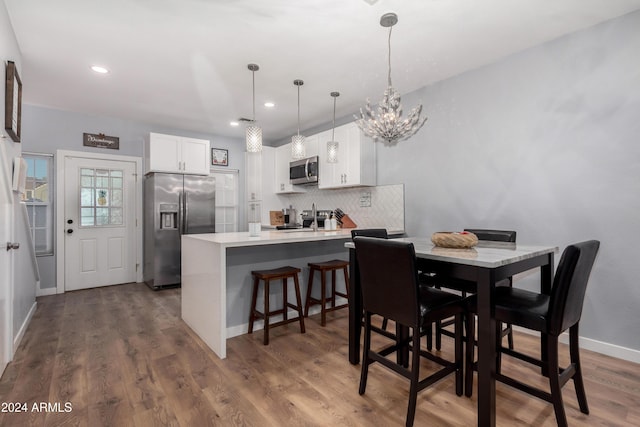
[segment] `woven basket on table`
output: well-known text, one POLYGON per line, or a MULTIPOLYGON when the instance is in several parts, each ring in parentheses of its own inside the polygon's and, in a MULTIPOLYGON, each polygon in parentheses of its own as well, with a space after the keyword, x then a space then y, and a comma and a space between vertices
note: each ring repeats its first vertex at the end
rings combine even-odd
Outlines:
POLYGON ((475 234, 468 232, 437 232, 432 234, 431 240, 437 247, 452 248, 469 248, 473 247, 478 243, 478 239, 475 234))

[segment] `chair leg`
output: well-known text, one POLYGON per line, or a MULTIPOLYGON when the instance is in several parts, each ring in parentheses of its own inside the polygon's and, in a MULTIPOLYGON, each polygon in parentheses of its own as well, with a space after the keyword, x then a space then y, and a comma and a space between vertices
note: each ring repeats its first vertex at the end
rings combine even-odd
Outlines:
POLYGON ((382 325, 382 329, 386 331, 388 324, 388 320, 387 318, 383 318, 382 325))
POLYGON ((514 348, 513 332, 513 328, 511 324, 507 324, 507 326, 506 326, 509 330, 508 335, 507 333, 508 345, 509 349, 513 350, 514 348))
POLYGON ((456 388, 456 392, 457 396, 461 396, 463 392, 463 370, 464 365, 463 360, 463 314, 457 314, 455 317, 455 362, 457 366, 455 373, 456 388))
POLYGON ((365 393, 367 381, 369 364, 370 364, 370 360, 369 356, 371 336, 371 313, 365 312, 364 334, 363 351, 362 359, 361 364, 361 375, 359 389, 359 394, 362 395, 365 393))
POLYGON ((435 337, 436 345, 435 343, 436 350, 440 351, 441 349, 442 334, 441 331, 442 327, 442 323, 439 319, 435 323, 435 337))
POLYGON ((570 359, 575 368, 575 372, 573 376, 574 384, 580 409, 582 413, 589 414, 589 410, 582 376, 580 359, 579 354, 579 340, 578 323, 570 328, 569 332, 570 336, 570 359))
POLYGON ((427 348, 430 352, 431 351, 433 347, 433 324, 431 323, 430 322, 426 328, 426 336, 427 348))
POLYGON ((420 351, 420 334, 418 330, 413 330, 413 348, 412 355, 411 372, 409 398, 406 421, 406 426, 409 427, 413 426, 417 401, 417 396, 419 381, 420 351))
POLYGON ((558 345, 558 337, 547 335, 547 346, 548 354, 547 361, 548 375, 552 399, 558 427, 568 427, 564 408, 560 381, 559 376, 558 345))
POLYGON ((471 313, 467 313, 466 318, 466 325, 467 329, 466 333, 467 337, 466 347, 465 376, 465 396, 470 397, 472 396, 473 380, 474 348, 475 348, 474 342, 475 332, 475 315, 471 313))

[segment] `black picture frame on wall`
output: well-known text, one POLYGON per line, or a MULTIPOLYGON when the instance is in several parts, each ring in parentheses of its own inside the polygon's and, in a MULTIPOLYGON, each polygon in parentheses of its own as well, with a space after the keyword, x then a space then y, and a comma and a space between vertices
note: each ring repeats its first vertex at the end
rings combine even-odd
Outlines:
POLYGON ((21 128, 22 84, 15 65, 14 61, 8 61, 6 68, 5 93, 5 130, 14 142, 20 142, 21 136, 21 128))
POLYGON ((211 166, 228 166, 228 149, 211 148, 211 166))

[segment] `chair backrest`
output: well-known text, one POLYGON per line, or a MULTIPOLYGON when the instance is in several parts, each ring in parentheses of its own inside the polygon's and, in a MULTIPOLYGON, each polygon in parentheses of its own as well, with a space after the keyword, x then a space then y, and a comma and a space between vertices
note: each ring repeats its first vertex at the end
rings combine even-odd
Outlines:
POLYGON ((387 230, 383 228, 373 228, 369 229, 355 229, 351 230, 352 239, 358 236, 369 237, 382 238, 387 239, 388 237, 387 230))
POLYGON ((418 280, 415 251, 413 244, 378 238, 356 236, 354 241, 359 270, 363 305, 365 311, 377 314, 407 326, 414 327, 419 327, 420 312, 418 298, 418 280))
POLYGON ((600 242, 596 240, 585 241, 567 246, 562 255, 555 274, 549 305, 549 334, 558 335, 580 321, 588 280, 599 248, 600 242))
POLYGON ((492 241, 509 242, 516 242, 516 231, 510 230, 503 230, 481 229, 466 229, 464 230, 475 234, 478 238, 478 240, 492 241))

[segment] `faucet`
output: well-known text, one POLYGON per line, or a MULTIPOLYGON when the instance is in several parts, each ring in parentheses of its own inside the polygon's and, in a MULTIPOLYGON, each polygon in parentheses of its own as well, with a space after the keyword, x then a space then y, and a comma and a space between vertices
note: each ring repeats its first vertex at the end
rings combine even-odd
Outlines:
POLYGON ((317 213, 315 203, 313 203, 312 206, 312 215, 313 221, 312 219, 311 227, 313 231, 317 231, 318 227, 317 220, 317 213))

